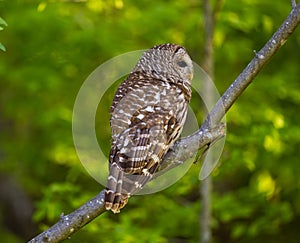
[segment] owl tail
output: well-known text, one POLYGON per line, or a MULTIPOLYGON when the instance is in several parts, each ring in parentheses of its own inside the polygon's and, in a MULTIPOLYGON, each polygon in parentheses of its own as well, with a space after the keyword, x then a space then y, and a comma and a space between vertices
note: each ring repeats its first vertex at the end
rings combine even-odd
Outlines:
POLYGON ((158 163, 154 160, 149 164, 149 168, 144 168, 142 174, 130 174, 125 172, 114 162, 109 165, 109 173, 106 190, 105 197, 105 208, 114 212, 115 213, 119 213, 121 209, 125 206, 128 201, 129 197, 137 192, 142 189, 145 184, 151 179, 153 174, 158 167, 158 163))
POLYGON ((110 163, 110 173, 107 182, 107 184, 105 196, 105 206, 106 210, 110 210, 114 213, 119 213, 121 208, 123 208, 126 204, 130 195, 131 194, 122 194, 123 175, 124 173, 117 165, 116 163, 112 163, 111 165, 110 163))

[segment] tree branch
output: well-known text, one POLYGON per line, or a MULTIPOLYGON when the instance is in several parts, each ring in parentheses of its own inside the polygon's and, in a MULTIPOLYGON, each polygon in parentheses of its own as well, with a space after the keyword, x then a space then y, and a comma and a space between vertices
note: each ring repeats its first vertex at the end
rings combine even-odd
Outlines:
POLYGON ((54 225, 31 240, 29 241, 30 243, 39 242, 60 242, 65 239, 66 239, 75 232, 104 212, 106 211, 104 206, 104 202, 105 190, 103 190, 95 197, 73 212, 67 215, 61 215, 59 221, 54 225))
POLYGON ((224 115, 222 111, 224 109, 226 113, 232 105, 248 86, 252 82, 256 76, 262 69, 263 67, 280 48, 281 48, 288 38, 294 31, 298 25, 300 20, 300 3, 295 7, 294 7, 288 16, 279 28, 272 37, 259 52, 255 52, 255 56, 244 70, 230 86, 222 96, 214 107, 205 121, 203 125, 205 127, 209 127, 210 122, 217 124, 222 119, 224 115))
MULTIPOLYGON (((177 142, 172 150, 168 152, 164 159, 164 163, 180 164, 189 158, 193 157, 200 148, 218 139, 219 137, 224 135, 224 128, 222 124, 219 124, 225 114, 237 99, 254 79, 263 67, 280 48, 294 31, 300 22, 300 3, 294 7, 286 19, 272 37, 259 52, 256 52, 254 57, 248 65, 222 96, 212 110, 198 131, 191 135, 181 139, 177 142)), ((64 216, 62 215, 57 223, 28 242, 30 243, 39 242, 59 242, 67 238, 82 227, 104 212, 105 212, 104 203, 104 191, 101 191, 97 196, 73 212, 64 216)))

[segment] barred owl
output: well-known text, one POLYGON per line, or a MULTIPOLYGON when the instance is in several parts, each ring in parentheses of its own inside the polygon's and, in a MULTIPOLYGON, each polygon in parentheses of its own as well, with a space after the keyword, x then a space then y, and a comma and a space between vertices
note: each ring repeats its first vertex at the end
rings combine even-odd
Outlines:
POLYGON ((152 177, 155 172, 159 167, 163 157, 180 135, 186 118, 188 106, 191 96, 191 81, 193 74, 193 67, 191 59, 184 48, 175 44, 163 44, 158 46, 155 46, 144 53, 133 70, 118 88, 113 100, 111 108, 111 118, 110 122, 112 134, 112 141, 109 162, 109 173, 105 196, 105 205, 106 209, 118 213, 123 206, 127 203, 129 197, 143 187, 152 177))

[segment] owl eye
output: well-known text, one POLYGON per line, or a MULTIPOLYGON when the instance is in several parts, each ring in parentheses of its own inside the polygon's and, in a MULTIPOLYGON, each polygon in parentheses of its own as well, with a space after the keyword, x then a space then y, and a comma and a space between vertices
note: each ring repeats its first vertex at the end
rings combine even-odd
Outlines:
POLYGON ((188 64, 184 61, 180 61, 176 63, 181 67, 186 67, 187 65, 188 64))

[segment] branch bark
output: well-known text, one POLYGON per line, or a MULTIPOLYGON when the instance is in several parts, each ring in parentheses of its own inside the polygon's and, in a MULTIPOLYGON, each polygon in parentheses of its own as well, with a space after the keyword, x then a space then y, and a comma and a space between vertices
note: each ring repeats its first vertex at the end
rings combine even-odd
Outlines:
MULTIPOLYGON (((172 151, 168 152, 164 159, 164 163, 180 164, 189 158, 193 157, 201 147, 203 147, 224 135, 224 127, 220 122, 225 114, 253 80, 264 66, 281 47, 297 27, 300 21, 300 3, 295 6, 279 28, 271 38, 259 52, 255 52, 255 56, 243 71, 230 86, 218 101, 198 131, 187 137, 180 139, 175 145, 172 151)), ((39 242, 60 242, 68 237, 98 216, 105 212, 104 203, 104 191, 101 191, 98 195, 73 212, 67 215, 61 215, 60 220, 54 225, 31 240, 30 243, 39 242)))
POLYGON ((67 215, 61 215, 59 221, 54 225, 28 242, 32 243, 35 242, 41 243, 39 242, 60 242, 70 237, 74 233, 101 214, 106 211, 104 205, 105 190, 103 190, 95 197, 73 212, 67 215))

